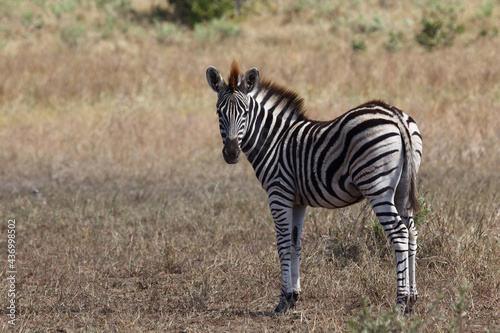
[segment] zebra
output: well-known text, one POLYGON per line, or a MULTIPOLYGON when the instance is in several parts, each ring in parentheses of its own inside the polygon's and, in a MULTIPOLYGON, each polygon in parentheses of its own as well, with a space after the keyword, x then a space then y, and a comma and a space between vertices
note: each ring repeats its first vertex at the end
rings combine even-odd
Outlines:
POLYGON ((253 167, 257 178, 268 195, 268 202, 275 225, 281 273, 281 292, 279 302, 274 312, 279 316, 294 307, 301 291, 299 269, 302 230, 307 206, 331 208, 345 207, 367 199, 382 226, 395 253, 397 284, 396 308, 399 313, 410 312, 418 297, 415 275, 415 263, 417 248, 417 232, 412 214, 419 210, 416 175, 422 158, 422 138, 416 123, 412 118, 395 107, 378 100, 367 102, 330 121, 313 121, 305 115, 304 101, 296 92, 267 80, 259 80, 259 70, 253 67, 243 75, 234 59, 227 84, 218 70, 212 66, 208 67, 206 74, 208 84, 218 95, 216 106, 223 145, 222 154, 227 164, 238 163, 241 150, 253 167))

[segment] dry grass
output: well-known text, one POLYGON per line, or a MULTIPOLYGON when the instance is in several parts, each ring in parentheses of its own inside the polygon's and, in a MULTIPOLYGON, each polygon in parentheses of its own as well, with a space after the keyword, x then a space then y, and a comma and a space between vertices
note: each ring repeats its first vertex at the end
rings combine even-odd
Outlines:
MULTIPOLYGON (((0 131, 0 208, 4 220, 17 219, 18 314, 17 331, 229 331, 233 332, 276 331, 347 331, 349 321, 367 324, 372 319, 360 316, 363 299, 392 326, 433 332, 456 331, 498 331, 500 319, 500 231, 499 227, 500 155, 500 74, 498 37, 477 37, 480 30, 494 25, 500 12, 496 6, 493 16, 479 20, 475 7, 466 9, 458 17, 471 28, 457 38, 453 47, 427 52, 412 42, 423 8, 417 4, 385 1, 327 7, 319 4, 301 7, 301 2, 281 1, 272 4, 254 3, 252 13, 241 23, 242 35, 216 42, 199 40, 193 32, 177 27, 174 38, 159 43, 153 26, 132 21, 117 21, 113 32, 102 33, 107 16, 96 6, 80 7, 57 18, 32 1, 22 8, 10 2, 0 2, 11 13, 1 18, 0 37, 0 131), (405 110, 417 120, 424 138, 424 157, 419 180, 429 211, 420 221, 417 269, 420 298, 414 314, 401 320, 391 316, 395 292, 393 254, 365 204, 335 211, 310 209, 306 218, 302 256, 303 298, 294 313, 277 319, 270 314, 278 299, 280 280, 274 230, 266 199, 247 161, 229 167, 223 162, 214 105, 216 98, 205 81, 205 69, 213 64, 226 74, 232 58, 238 58, 241 68, 258 67, 262 75, 289 86, 305 97, 311 118, 329 119, 369 99, 380 98, 405 110), (386 22, 384 30, 368 34, 359 32, 356 24, 370 8, 386 22), (73 46, 61 41, 60 28, 75 21, 86 25, 86 31, 73 46), (388 31, 406 29, 401 51, 389 54, 382 45, 388 31), (27 8, 45 18, 43 28, 20 22, 27 8), (359 55, 350 48, 353 38, 366 38, 368 49, 359 55), (44 199, 35 200, 31 190, 38 189, 44 199), (464 300, 465 310, 455 308, 464 300)), ((7 286, 1 284, 0 304, 7 303, 7 286)), ((0 327, 7 328, 6 311, 2 305, 0 327)), ((1 237, 0 248, 7 249, 6 236, 1 237)), ((1 222, 2 235, 6 235, 7 225, 1 222)))

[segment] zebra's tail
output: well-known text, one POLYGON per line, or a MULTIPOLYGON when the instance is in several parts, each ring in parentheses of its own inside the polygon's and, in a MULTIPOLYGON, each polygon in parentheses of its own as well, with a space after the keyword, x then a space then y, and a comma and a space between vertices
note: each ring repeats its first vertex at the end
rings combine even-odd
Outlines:
POLYGON ((403 136, 402 134, 405 144, 405 165, 407 173, 408 180, 407 193, 407 208, 415 214, 420 210, 420 204, 418 198, 417 173, 417 167, 414 155, 415 155, 411 134, 408 127, 404 125, 405 129, 403 136))
POLYGON ((408 199, 408 208, 412 210, 414 214, 418 213, 421 207, 418 198, 418 193, 417 180, 416 169, 414 165, 413 153, 409 154, 410 155, 411 163, 409 164, 413 164, 411 170, 409 170, 409 174, 408 199))

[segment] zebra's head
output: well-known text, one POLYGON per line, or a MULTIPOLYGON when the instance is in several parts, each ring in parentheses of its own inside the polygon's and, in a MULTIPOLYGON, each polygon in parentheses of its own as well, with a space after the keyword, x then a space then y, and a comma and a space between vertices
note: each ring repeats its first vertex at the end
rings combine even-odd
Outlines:
POLYGON ((218 100, 216 105, 219 118, 219 125, 223 143, 223 148, 222 152, 226 163, 231 164, 237 163, 241 150, 241 142, 247 130, 247 126, 249 107, 249 99, 248 94, 258 85, 259 73, 256 68, 252 68, 244 75, 240 74, 236 61, 233 61, 229 78, 227 85, 219 71, 214 67, 210 66, 207 70, 206 75, 209 86, 218 94, 218 100))

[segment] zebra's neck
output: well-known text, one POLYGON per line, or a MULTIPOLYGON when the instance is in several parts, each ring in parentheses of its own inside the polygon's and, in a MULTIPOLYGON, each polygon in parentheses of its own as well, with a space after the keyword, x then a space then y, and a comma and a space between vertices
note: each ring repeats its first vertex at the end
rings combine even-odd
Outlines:
POLYGON ((247 126, 247 130, 241 147, 247 158, 254 168, 258 179, 265 188, 266 176, 262 174, 263 170, 267 172, 273 170, 272 165, 269 165, 281 144, 286 138, 288 132, 297 122, 308 121, 303 112, 303 100, 295 93, 269 83, 260 84, 256 92, 249 96, 249 110, 247 126))

